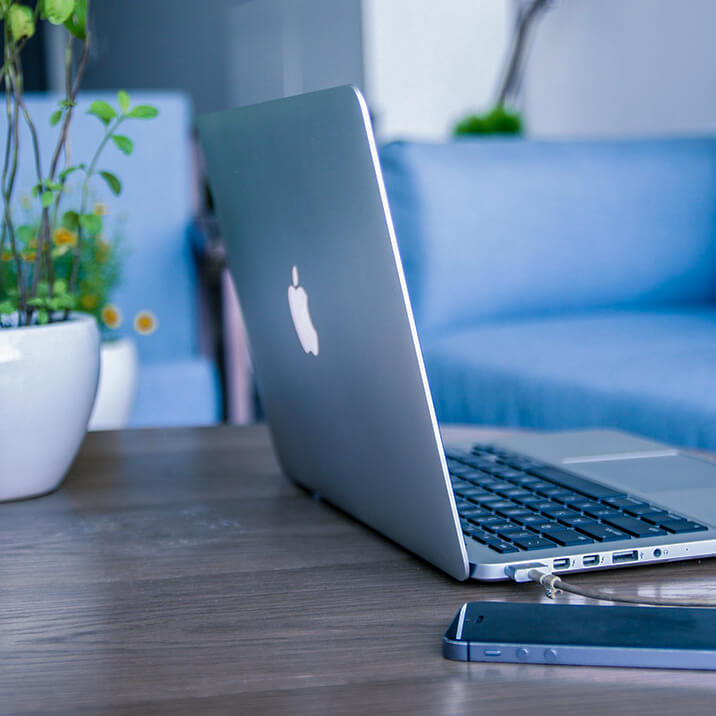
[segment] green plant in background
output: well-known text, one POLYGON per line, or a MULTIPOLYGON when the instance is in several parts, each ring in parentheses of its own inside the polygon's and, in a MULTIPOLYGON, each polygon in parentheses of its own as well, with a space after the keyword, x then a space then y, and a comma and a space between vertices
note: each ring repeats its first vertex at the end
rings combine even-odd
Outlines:
POLYGON ((522 119, 520 114, 507 110, 502 106, 498 105, 486 114, 475 114, 467 116, 456 125, 454 132, 457 135, 515 134, 521 134, 523 126, 522 119))
POLYGON ((4 60, 0 74, 6 93, 7 122, 1 183, 3 203, 2 227, 0 231, 0 327, 39 324, 66 319, 72 309, 79 308, 104 319, 106 327, 115 328, 120 314, 113 315, 106 301, 119 276, 120 258, 116 243, 107 241, 104 235, 104 212, 89 206, 93 180, 103 180, 115 196, 122 192, 122 184, 117 176, 98 165, 108 143, 126 155, 133 153, 132 139, 118 131, 126 121, 151 119, 157 116, 158 110, 150 105, 131 106, 130 96, 124 91, 118 92, 115 105, 99 100, 91 103, 87 111, 104 125, 105 133, 89 162, 69 164, 67 146, 69 130, 89 52, 90 34, 88 26, 89 0, 40 0, 32 6, 0 0, 0 14, 4 43, 4 60), (65 58, 66 92, 50 119, 51 126, 57 127, 58 137, 47 172, 43 170, 36 128, 24 100, 21 51, 41 19, 64 27, 67 35, 65 58), (19 126, 23 121, 30 131, 37 180, 26 200, 25 210, 35 208, 41 213, 38 221, 15 225, 14 196, 19 153, 19 126), (81 177, 80 200, 73 206, 66 206, 70 177, 81 177), (73 73, 76 46, 81 50, 77 68, 73 73))

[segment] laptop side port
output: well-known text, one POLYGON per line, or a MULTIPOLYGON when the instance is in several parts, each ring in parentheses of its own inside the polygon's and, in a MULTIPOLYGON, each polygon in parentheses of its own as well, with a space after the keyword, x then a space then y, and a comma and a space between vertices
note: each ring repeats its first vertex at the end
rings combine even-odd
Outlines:
POLYGON ((638 550, 632 550, 627 552, 623 552, 613 553, 612 558, 612 564, 630 562, 638 560, 638 550))
POLYGON ((600 561, 599 555, 590 555, 583 557, 582 562, 583 566, 588 567, 586 566, 591 566, 598 565, 600 561))
POLYGON ((553 560, 553 569, 557 570, 558 569, 564 569, 569 568, 571 562, 570 558, 562 558, 553 560))

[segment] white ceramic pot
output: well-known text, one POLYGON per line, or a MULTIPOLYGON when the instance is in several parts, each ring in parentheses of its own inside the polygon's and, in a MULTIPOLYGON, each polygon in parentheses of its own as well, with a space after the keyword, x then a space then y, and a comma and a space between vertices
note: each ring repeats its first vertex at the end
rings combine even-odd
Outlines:
POLYGON ((101 349, 99 386, 89 425, 89 430, 108 430, 125 428, 129 422, 136 395, 139 366, 137 350, 134 341, 127 337, 119 340, 103 343, 101 349))
POLYGON ((75 313, 68 321, 41 326, 0 329, 0 501, 14 500, 44 494, 57 488, 65 476, 85 436, 89 417, 94 403, 99 373, 99 333, 93 317, 75 313))

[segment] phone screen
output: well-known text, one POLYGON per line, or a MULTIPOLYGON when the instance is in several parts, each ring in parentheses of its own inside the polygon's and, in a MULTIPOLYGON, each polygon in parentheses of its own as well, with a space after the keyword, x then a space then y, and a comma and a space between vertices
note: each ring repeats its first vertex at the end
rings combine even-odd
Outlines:
POLYGON ((631 606, 593 606, 550 604, 483 602, 471 602, 455 617, 445 637, 457 641, 510 644, 538 644, 691 650, 716 650, 716 609, 700 608, 631 606))

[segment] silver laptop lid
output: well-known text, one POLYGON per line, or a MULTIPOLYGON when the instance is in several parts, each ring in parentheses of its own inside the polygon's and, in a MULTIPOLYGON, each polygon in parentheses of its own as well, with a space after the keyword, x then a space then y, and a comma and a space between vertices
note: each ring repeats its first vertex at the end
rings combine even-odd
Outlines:
POLYGON ((467 579, 469 568, 389 212, 366 105, 360 93, 352 87, 342 87, 201 117, 199 127, 218 217, 246 322, 258 386, 281 466, 289 477, 458 579, 467 579))

